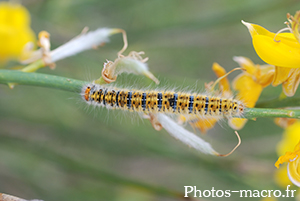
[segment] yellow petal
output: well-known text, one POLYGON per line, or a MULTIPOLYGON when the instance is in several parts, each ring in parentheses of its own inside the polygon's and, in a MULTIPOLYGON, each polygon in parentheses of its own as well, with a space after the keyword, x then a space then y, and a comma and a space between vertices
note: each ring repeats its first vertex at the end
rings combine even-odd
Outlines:
POLYGON ((242 22, 248 29, 252 37, 258 35, 265 35, 270 37, 274 37, 275 34, 271 32, 259 25, 246 22, 242 20, 242 22))
POLYGON ((26 8, 19 4, 7 2, 0 2, 0 23, 1 25, 5 25, 17 28, 25 28, 29 26, 30 24, 30 17, 29 13, 26 9, 26 8))
POLYGON ((183 115, 179 115, 178 119, 177 119, 179 124, 181 124, 185 123, 188 119, 183 115))
POLYGON ((296 39, 293 33, 280 33, 276 35, 275 33, 271 32, 259 25, 249 23, 242 21, 242 22, 248 29, 250 33, 252 38, 255 36, 265 36, 272 39, 274 42, 279 41, 284 43, 295 48, 298 48, 299 50, 299 43, 296 39))
POLYGON ((294 184, 299 187, 300 187, 300 163, 299 165, 300 158, 298 157, 297 159, 289 163, 288 166, 287 171, 288 169, 288 174, 289 178, 292 182, 294 184))
POLYGON ((237 118, 231 118, 233 119, 229 119, 228 122, 229 126, 235 130, 239 130, 242 129, 247 122, 249 120, 245 119, 237 118))
MULTIPOLYGON (((295 68, 300 68, 300 44, 295 45, 291 46, 290 44, 294 44, 287 40, 281 40, 278 42, 274 41, 274 39, 275 38, 264 35, 257 35, 253 36, 253 45, 256 52, 261 59, 267 63, 272 65, 284 67, 295 68)), ((278 37, 276 37, 277 41, 278 37)))
POLYGON ((298 41, 292 33, 278 33, 275 38, 275 34, 262 27, 258 25, 245 22, 242 21, 243 23, 248 29, 251 35, 254 48, 259 57, 267 63, 272 65, 285 67, 296 68, 300 68, 300 45, 298 41))
POLYGON ((235 78, 232 84, 234 89, 238 91, 237 98, 238 99, 244 102, 245 105, 250 108, 254 107, 262 91, 263 87, 252 79, 252 77, 248 75, 243 73, 244 74, 241 74, 235 78))
POLYGON ((286 81, 290 75, 294 70, 293 68, 288 68, 280 67, 276 66, 275 68, 275 72, 274 79, 272 84, 273 86, 277 86, 282 83, 286 81))
POLYGON ((279 157, 275 164, 275 165, 278 169, 280 165, 286 162, 289 162, 296 159, 296 157, 298 157, 296 153, 289 151, 287 151, 284 155, 279 157))
MULTIPOLYGON (((232 82, 233 87, 237 92, 238 90, 237 99, 238 99, 244 102, 245 105, 250 108, 254 107, 262 91, 263 87, 258 83, 253 80, 252 76, 246 73, 242 73, 234 79, 233 84, 232 82)), ((230 127, 237 130, 241 129, 246 124, 247 120, 248 119, 233 118, 228 120, 228 123, 230 127)))
POLYGON ((249 58, 240 56, 236 56, 232 58, 234 59, 233 60, 239 64, 239 66, 240 66, 246 69, 246 72, 252 75, 254 75, 257 70, 257 67, 256 66, 249 58))
POLYGON ((272 65, 262 65, 254 64, 249 58, 240 56, 232 58, 239 64, 239 65, 245 69, 247 73, 254 76, 255 77, 255 81, 257 82, 264 87, 268 86, 271 82, 272 83, 274 77, 275 67, 272 65))
POLYGON ((258 70, 259 74, 257 76, 256 74, 257 80, 257 82, 261 85, 262 85, 263 88, 266 87, 272 83, 274 79, 275 71, 275 67, 271 65, 263 65, 265 66, 260 66, 259 71, 258 70))
POLYGON ((286 129, 283 135, 283 139, 278 143, 277 148, 277 153, 280 157, 280 155, 284 155, 286 151, 292 151, 297 144, 300 138, 299 134, 300 132, 300 122, 298 121, 297 121, 286 129))
MULTIPOLYGON (((213 63, 212 69, 215 73, 218 78, 224 76, 226 73, 225 69, 219 65, 219 64, 215 62, 216 63, 213 63)), ((226 76, 225 78, 221 79, 220 82, 220 90, 223 92, 227 92, 231 93, 230 84, 226 76)))
MULTIPOLYGON (((293 152, 289 151, 285 152, 285 154, 279 157, 280 158, 276 161, 275 165, 278 169, 279 167, 279 165, 284 163, 285 162, 291 162, 297 160, 299 160, 300 156, 300 141, 298 141, 298 143, 295 147, 293 152)), ((290 150, 290 147, 289 148, 290 150)))
POLYGON ((27 10, 22 6, 17 4, 13 4, 8 2, 0 2, 0 42, 1 46, 0 51, 0 63, 5 63, 8 59, 12 58, 16 59, 21 55, 24 45, 29 42, 35 42, 35 36, 33 31, 29 28, 30 20, 30 16, 27 10))
POLYGON ((193 120, 189 122, 192 127, 197 129, 201 131, 202 133, 206 133, 206 131, 212 128, 218 120, 218 118, 210 117, 206 117, 208 118, 203 119, 205 118, 198 118, 193 120))
POLYGON ((292 125, 297 122, 297 119, 285 118, 275 118, 274 122, 276 122, 274 123, 282 128, 286 128, 292 125))
POLYGON ((286 188, 287 185, 291 185, 291 182, 288 176, 287 169, 287 164, 283 164, 285 165, 282 165, 282 167, 276 170, 274 176, 275 182, 280 186, 286 188))
POLYGON ((275 43, 276 41, 279 42, 279 41, 283 43, 296 49, 299 49, 299 43, 296 39, 294 35, 295 34, 289 33, 280 33, 276 35, 276 38, 275 35, 274 36, 275 38, 274 39, 275 43))
POLYGON ((282 84, 282 88, 285 95, 290 97, 294 95, 298 87, 300 80, 300 69, 295 69, 286 81, 282 84))

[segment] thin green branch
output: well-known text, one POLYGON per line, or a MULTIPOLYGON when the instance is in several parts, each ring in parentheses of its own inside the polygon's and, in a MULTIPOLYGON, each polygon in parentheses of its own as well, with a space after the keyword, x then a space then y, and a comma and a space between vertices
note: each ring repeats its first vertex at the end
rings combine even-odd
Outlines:
POLYGON ((45 64, 42 59, 40 59, 36 61, 23 68, 21 71, 26 72, 34 72, 43 67, 45 67, 45 64))
POLYGON ((0 83, 4 84, 13 83, 14 83, 22 85, 28 85, 45 87, 58 89, 73 92, 79 93, 81 89, 85 82, 78 80, 57 76, 45 74, 37 73, 27 73, 19 71, 11 70, 0 70, 0 83))
POLYGON ((244 118, 251 119, 261 117, 273 117, 291 118, 295 118, 300 119, 300 110, 288 109, 278 109, 260 108, 246 108, 244 114, 244 118))
MULTIPOLYGON (((79 93, 82 87, 86 83, 83 81, 58 76, 36 73, 27 73, 19 71, 11 70, 0 70, 0 83, 4 84, 11 83, 15 83, 23 85, 29 85, 45 87, 53 88, 72 92, 79 93)), ((280 109, 258 108, 246 108, 244 114, 244 118, 251 119, 259 117, 279 117, 292 118, 296 118, 300 119, 300 110, 288 109, 280 109)), ((283 102, 289 102, 287 97, 287 99, 281 101, 283 102)), ((278 105, 278 107, 284 107, 279 105, 278 105)))

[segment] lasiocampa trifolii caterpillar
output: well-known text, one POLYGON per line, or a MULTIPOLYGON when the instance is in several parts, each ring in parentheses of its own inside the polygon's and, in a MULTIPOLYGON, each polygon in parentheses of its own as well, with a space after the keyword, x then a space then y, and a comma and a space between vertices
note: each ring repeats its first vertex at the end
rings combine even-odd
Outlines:
MULTIPOLYGON (((238 145, 228 154, 220 154, 213 149, 210 144, 206 142, 194 134, 186 130, 164 114, 180 114, 189 117, 188 119, 205 118, 209 117, 218 119, 221 117, 242 117, 245 107, 242 102, 232 98, 217 96, 212 96, 195 93, 190 93, 161 90, 142 90, 120 89, 105 85, 99 85, 94 83, 110 83, 115 81, 118 74, 125 72, 137 74, 142 74, 150 78, 158 84, 159 82, 148 69, 145 63, 148 58, 143 59, 141 56, 144 52, 130 52, 128 56, 121 55, 124 48, 118 53, 118 58, 113 62, 108 60, 104 65, 101 77, 90 84, 85 85, 81 91, 81 96, 88 104, 105 107, 109 109, 118 109, 147 114, 142 117, 148 118, 156 130, 165 129, 171 135, 189 146, 194 148, 204 153, 222 156, 230 155, 240 144, 240 139, 237 133, 239 140, 238 145)), ((216 84, 230 73, 230 72, 217 79, 216 84)), ((213 92, 214 84, 211 89, 213 92)))
POLYGON ((131 111, 150 113, 182 114, 185 115, 196 115, 200 117, 210 116, 213 117, 225 117, 242 116, 245 107, 242 102, 232 98, 227 98, 215 96, 211 96, 194 93, 189 93, 169 91, 158 91, 154 90, 145 91, 137 90, 121 89, 94 84, 88 84, 82 88, 82 97, 87 103, 98 106, 103 106, 107 108, 119 109, 131 111))

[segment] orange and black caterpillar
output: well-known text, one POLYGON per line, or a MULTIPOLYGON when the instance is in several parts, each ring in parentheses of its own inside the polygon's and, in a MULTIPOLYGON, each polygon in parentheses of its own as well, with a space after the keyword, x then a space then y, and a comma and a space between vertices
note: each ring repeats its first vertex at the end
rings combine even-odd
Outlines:
POLYGON ((233 99, 214 96, 211 96, 193 93, 189 93, 166 91, 146 91, 136 90, 120 89, 93 84, 88 84, 82 88, 82 96, 84 100, 90 104, 102 106, 109 108, 113 108, 139 112, 153 113, 162 112, 160 113, 190 114, 202 116, 225 116, 229 117, 236 116, 242 116, 245 106, 240 101, 233 99))

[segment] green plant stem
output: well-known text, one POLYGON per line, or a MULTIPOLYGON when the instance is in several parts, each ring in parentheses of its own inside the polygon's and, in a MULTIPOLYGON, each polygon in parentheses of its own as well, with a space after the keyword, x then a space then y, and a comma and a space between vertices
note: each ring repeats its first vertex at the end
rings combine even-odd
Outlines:
POLYGON ((44 74, 36 73, 27 73, 19 71, 11 70, 0 70, 0 83, 5 84, 11 83, 15 83, 21 85, 28 85, 45 87, 58 89, 73 92, 78 93, 82 90, 81 89, 85 82, 78 80, 57 76, 44 74))
MULTIPOLYGON (((27 73, 19 71, 11 70, 0 70, 0 83, 4 84, 11 83, 15 83, 23 85, 29 85, 45 87, 53 88, 73 92, 80 93, 82 86, 86 83, 83 81, 58 76, 36 73, 27 73)), ((300 119, 300 110, 290 109, 280 109, 258 108, 246 108, 244 114, 243 118, 251 119, 259 117, 279 117, 292 118, 296 118, 300 119)), ((283 106, 278 105, 279 108, 283 106)), ((284 99, 283 102, 288 100, 284 99)), ((298 103, 300 102, 295 102, 298 103)))
POLYGON ((43 67, 45 67, 45 64, 43 60, 41 59, 40 59, 36 61, 23 68, 21 71, 24 72, 34 72, 43 67))
POLYGON ((261 117, 274 117, 291 118, 295 118, 300 119, 300 110, 288 109, 278 109, 260 108, 246 108, 244 114, 244 118, 251 119, 261 117))
POLYGON ((107 84, 103 78, 102 79, 102 75, 100 78, 94 81, 95 83, 100 85, 107 84))

